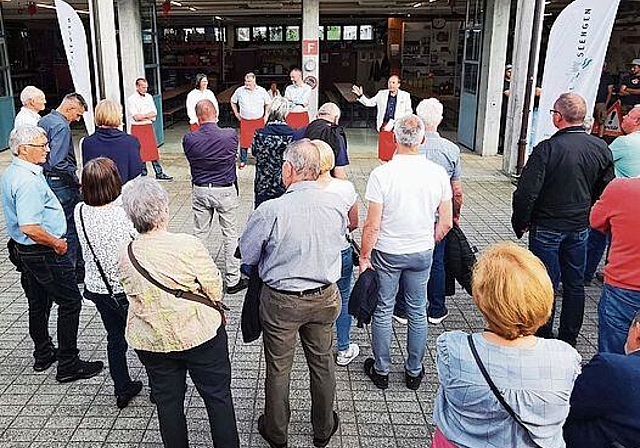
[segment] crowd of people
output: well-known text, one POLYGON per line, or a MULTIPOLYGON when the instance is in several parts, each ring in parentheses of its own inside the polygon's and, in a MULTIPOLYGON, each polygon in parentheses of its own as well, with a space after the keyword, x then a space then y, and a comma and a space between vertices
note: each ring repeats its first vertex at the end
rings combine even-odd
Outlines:
MULTIPOLYGON (((68 382, 99 375, 104 363, 80 359, 77 343, 82 296, 94 303, 107 332, 107 357, 118 408, 125 408, 144 386, 128 374, 127 351, 130 345, 145 368, 165 448, 187 448, 188 438, 184 405, 187 372, 204 401, 215 447, 239 447, 232 393, 224 297, 248 288, 247 271, 259 278, 257 297, 266 368, 264 413, 258 418, 258 431, 271 448, 287 448, 290 415, 289 390, 295 350, 300 339, 310 374, 312 445, 325 448, 341 424, 335 406, 336 366, 347 366, 360 355, 360 347, 352 341, 349 308, 356 265, 361 278, 373 276, 372 355, 364 360, 364 373, 378 389, 388 389, 394 370, 391 354, 393 320, 406 325, 405 387, 418 391, 425 375, 428 324, 439 325, 449 314, 445 301, 445 250, 450 230, 459 225, 463 199, 460 149, 438 133, 444 109, 435 97, 421 101, 414 112, 397 76, 389 77, 388 87, 369 99, 360 87, 352 88, 364 106, 378 106, 379 158, 383 162, 370 173, 365 192, 367 207, 358 258, 349 234, 359 227, 359 197, 348 177, 348 148, 338 105, 325 102, 311 122, 308 116, 309 89, 296 68, 283 97, 256 85, 256 74, 249 73, 230 101, 241 131, 218 126, 219 106, 204 77, 199 75, 188 100, 190 129, 181 142, 191 172, 193 235, 169 232, 169 195, 157 180, 171 180, 160 164, 152 124, 157 114, 143 78, 136 80, 136 92, 128 101, 131 122, 130 135, 123 131, 122 106, 110 100, 99 101, 95 111, 96 132, 80 141, 83 168, 79 179, 70 126, 88 107, 80 94, 68 94, 53 112, 40 118, 46 99, 36 87, 26 87, 9 145, 14 158, 1 179, 10 258, 17 267, 29 307, 29 332, 34 344, 34 371, 45 371, 57 362, 57 382, 68 382), (255 158, 254 206, 244 230, 238 228, 238 171, 247 165, 249 150, 255 158), (218 268, 205 247, 216 217, 222 233, 223 271, 218 268), (48 333, 48 321, 53 301, 58 305, 57 347, 48 333), (151 161, 157 178, 146 177, 146 161, 151 161)), ((640 419, 636 404, 640 399, 640 260, 635 199, 640 200, 640 146, 640 107, 632 108, 622 121, 626 134, 611 145, 585 131, 586 103, 577 93, 561 94, 550 113, 558 132, 534 148, 513 195, 512 226, 518 239, 528 232, 529 250, 510 242, 486 248, 473 270, 472 298, 487 323, 482 333, 445 332, 436 339, 438 386, 433 412, 435 448, 492 446, 634 448, 640 439, 640 419), (589 264, 600 264, 602 237, 609 246, 598 313, 598 354, 581 369, 581 357, 575 349, 583 321, 589 264), (562 296, 559 332, 553 333, 555 296, 562 296)))

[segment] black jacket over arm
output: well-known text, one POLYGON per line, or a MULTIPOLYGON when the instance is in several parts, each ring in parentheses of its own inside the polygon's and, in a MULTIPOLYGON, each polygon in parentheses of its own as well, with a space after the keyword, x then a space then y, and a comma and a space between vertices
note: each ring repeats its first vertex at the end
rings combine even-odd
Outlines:
POLYGON ((516 190, 513 195, 512 227, 517 236, 521 237, 530 226, 538 225, 561 231, 578 231, 589 227, 589 214, 592 204, 598 199, 604 188, 614 177, 612 155, 606 143, 602 140, 586 133, 582 127, 577 126, 563 129, 535 147, 522 173, 516 190))

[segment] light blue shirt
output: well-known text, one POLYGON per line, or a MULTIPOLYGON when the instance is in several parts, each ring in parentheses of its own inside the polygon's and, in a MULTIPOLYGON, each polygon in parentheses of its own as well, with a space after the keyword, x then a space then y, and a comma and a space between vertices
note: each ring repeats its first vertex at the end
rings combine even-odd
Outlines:
POLYGON ((439 387, 434 406, 433 421, 446 438, 459 448, 529 447, 564 448, 563 425, 569 411, 569 402, 574 383, 580 371, 581 358, 577 351, 569 345, 559 340, 537 338, 534 346, 530 348, 507 347, 490 343, 480 334, 475 334, 473 338, 480 358, 492 380, 507 402, 527 427, 528 435, 507 412, 492 392, 476 363, 469 346, 466 333, 459 331, 441 333, 436 342, 437 354, 437 368, 439 387))
POLYGON ((47 232, 55 237, 59 238, 66 234, 67 226, 64 211, 59 201, 46 182, 42 167, 18 158, 14 158, 2 177, 2 196, 3 206, 8 236, 20 244, 29 245, 36 244, 20 230, 20 226, 34 224, 39 225, 47 232))
POLYGON ((314 181, 305 181, 292 184, 283 196, 264 202, 250 215, 246 228, 240 240, 240 249, 243 263, 250 265, 258 265, 259 277, 271 288, 289 291, 302 291, 337 282, 341 275, 341 253, 347 228, 346 211, 340 196, 323 190, 314 181))
POLYGON ((420 147, 420 153, 425 154, 427 159, 443 167, 452 181, 456 181, 460 180, 461 174, 460 151, 459 147, 454 143, 440 136, 438 132, 427 132, 425 136, 425 141, 420 147))
POLYGON ((613 156, 616 177, 629 178, 640 176, 640 130, 627 135, 621 136, 615 139, 609 146, 613 156))

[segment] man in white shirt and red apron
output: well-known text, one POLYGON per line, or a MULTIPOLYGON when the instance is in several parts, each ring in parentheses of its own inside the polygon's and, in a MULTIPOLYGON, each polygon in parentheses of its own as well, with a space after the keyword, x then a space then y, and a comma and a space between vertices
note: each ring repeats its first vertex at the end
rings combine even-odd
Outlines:
POLYGON ((245 75, 244 81, 244 85, 236 89, 231 97, 230 102, 233 113, 240 123, 240 163, 239 168, 243 169, 246 165, 248 158, 248 150, 251 146, 255 132, 264 127, 271 100, 266 90, 262 87, 256 84, 256 75, 250 72, 245 75))
POLYGON ((303 82, 302 71, 298 68, 294 68, 290 73, 290 78, 292 82, 285 90, 285 98, 291 102, 291 106, 290 111, 286 119, 287 124, 294 129, 299 129, 305 127, 309 124, 308 106, 312 89, 310 86, 303 82))
POLYGON ((128 112, 131 118, 131 135, 135 136, 140 141, 140 155, 143 163, 142 174, 144 177, 147 173, 146 162, 151 161, 157 180, 172 180, 173 178, 165 173, 159 161, 159 155, 158 148, 153 128, 153 122, 157 116, 157 110, 153 99, 151 95, 147 93, 148 84, 145 78, 138 78, 136 81, 136 92, 128 98, 127 102, 128 108, 128 112))
POLYGON ((391 160, 396 149, 396 143, 394 139, 393 130, 395 121, 402 117, 413 113, 410 95, 408 92, 399 89, 400 85, 400 78, 396 75, 391 75, 388 80, 388 89, 383 89, 377 92, 377 94, 371 98, 366 97, 363 93, 363 88, 355 85, 352 88, 353 93, 358 97, 358 101, 365 106, 370 107, 377 107, 377 113, 376 128, 379 132, 378 145, 378 158, 384 162, 391 160))

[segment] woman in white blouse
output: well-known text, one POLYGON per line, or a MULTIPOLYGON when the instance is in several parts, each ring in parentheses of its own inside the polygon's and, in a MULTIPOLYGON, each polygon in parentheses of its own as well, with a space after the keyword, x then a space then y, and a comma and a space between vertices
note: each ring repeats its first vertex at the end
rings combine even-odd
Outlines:
POLYGON ((121 179, 115 164, 111 159, 100 157, 91 160, 84 166, 82 176, 82 191, 84 200, 75 207, 74 216, 79 239, 85 259, 85 284, 84 297, 95 304, 107 332, 107 351, 110 375, 113 379, 117 406, 122 409, 142 390, 141 381, 132 381, 128 371, 126 353, 128 347, 125 338, 125 330, 128 307, 128 301, 119 280, 118 270, 118 260, 120 252, 137 234, 131 222, 121 205, 120 195, 122 186, 121 179))
POLYGON ((196 74, 195 83, 195 88, 187 95, 186 104, 186 109, 189 120, 190 130, 194 131, 199 129, 198 119, 195 111, 195 107, 198 102, 203 99, 209 99, 214 105, 219 116, 219 106, 216 98, 213 92, 208 89, 208 79, 206 75, 202 73, 196 74))

